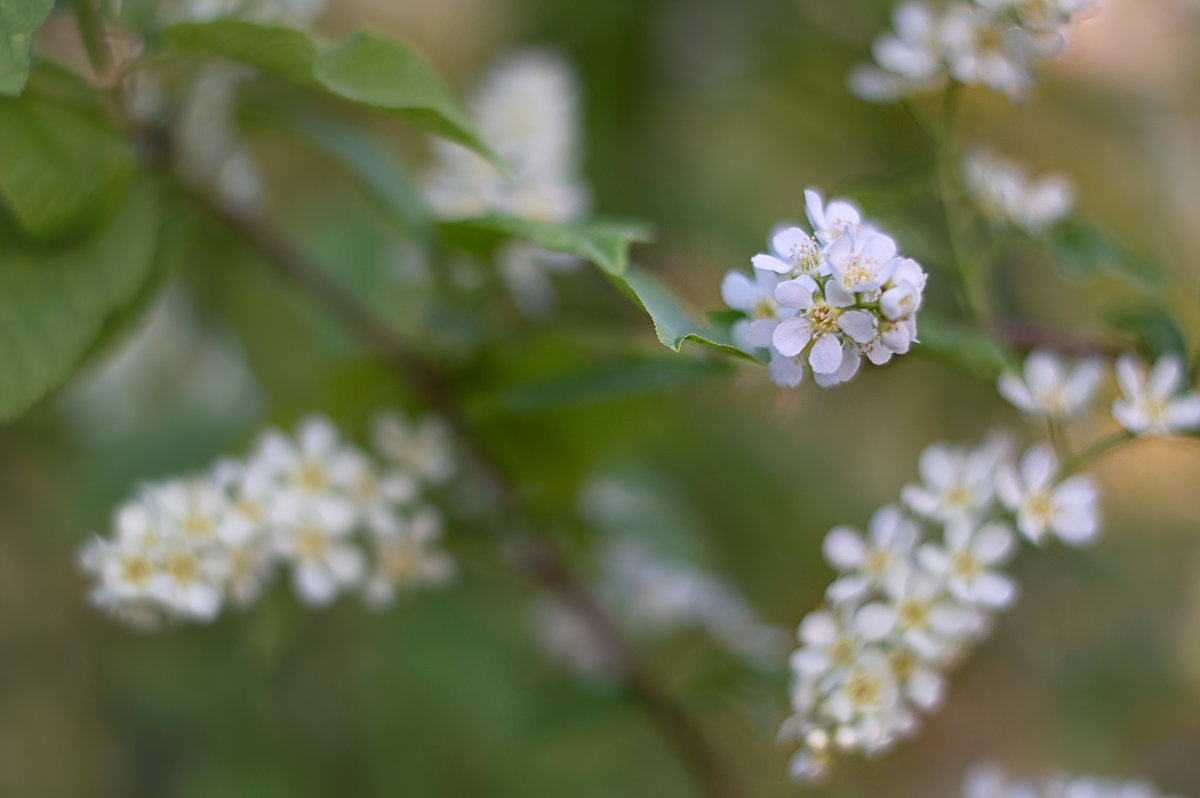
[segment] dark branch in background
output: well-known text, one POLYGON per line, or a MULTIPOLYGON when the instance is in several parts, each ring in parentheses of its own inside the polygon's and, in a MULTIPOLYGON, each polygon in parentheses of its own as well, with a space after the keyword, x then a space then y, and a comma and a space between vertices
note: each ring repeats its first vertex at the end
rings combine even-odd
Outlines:
MULTIPOLYGON (((235 216, 204 197, 196 197, 213 216, 261 255, 261 260, 275 272, 304 293, 342 323, 394 369, 417 392, 425 403, 451 423, 460 441, 484 473, 506 511, 521 524, 528 525, 517 486, 479 436, 450 385, 435 368, 335 280, 323 272, 262 217, 235 216)), ((575 574, 552 540, 544 535, 521 533, 513 563, 522 576, 557 599, 587 625, 595 639, 603 644, 623 681, 709 798, 730 798, 734 793, 726 770, 704 734, 674 697, 658 683, 635 649, 575 574)))

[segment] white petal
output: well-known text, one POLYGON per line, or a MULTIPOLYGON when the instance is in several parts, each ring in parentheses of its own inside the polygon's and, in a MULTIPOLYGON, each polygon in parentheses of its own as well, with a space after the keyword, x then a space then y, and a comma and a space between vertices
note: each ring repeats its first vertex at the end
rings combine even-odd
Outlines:
POLYGON ((927 668, 918 668, 910 674, 905 686, 908 697, 921 709, 927 711, 933 710, 942 704, 944 697, 944 680, 937 672, 927 668))
POLYGON ((352 545, 339 545, 331 548, 327 553, 326 562, 329 569, 338 582, 344 585, 354 584, 361 578, 365 570, 365 559, 363 553, 356 547, 352 545))
POLYGON ((799 625, 797 635, 800 642, 808 645, 823 646, 831 644, 837 638, 837 624, 832 614, 827 611, 814 611, 805 616, 799 625))
POLYGON ((1160 357, 1151 370, 1147 382, 1147 391, 1153 395, 1163 397, 1169 396, 1177 391, 1182 382, 1184 371, 1182 360, 1174 354, 1168 354, 1160 357))
POLYGON ((866 555, 866 547, 860 534, 851 527, 839 526, 831 530, 826 536, 823 543, 823 552, 828 563, 839 570, 847 571, 859 567, 866 555))
POLYGON ((1016 539, 1011 529, 1006 523, 994 522, 986 525, 977 532, 971 544, 971 552, 975 558, 987 565, 993 565, 1005 561, 1012 551, 1016 539))
POLYGON ((327 569, 318 563, 305 561, 298 564, 293 571, 293 587, 301 601, 308 605, 317 607, 324 606, 330 603, 336 595, 337 585, 334 579, 327 569))
MULTIPOLYGON (((815 374, 835 374, 842 363, 843 355, 843 348, 839 339, 833 334, 826 333, 816 340, 809 354, 809 364, 815 374)), ((783 354, 787 354, 776 339, 776 346, 783 354)))
POLYGON ((319 457, 330 452, 337 446, 338 436, 337 429, 329 419, 321 416, 311 416, 306 418, 301 422, 297 436, 301 449, 308 457, 319 457))
POLYGON ((880 602, 875 602, 862 606, 855 615, 854 628, 858 635, 868 642, 879 640, 889 634, 895 626, 896 616, 893 610, 888 606, 880 602))
POLYGON ((813 294, 818 288, 817 284, 809 275, 802 275, 796 279, 781 282, 775 289, 775 298, 781 304, 787 307, 805 310, 813 306, 813 294))
POLYGON ((757 301, 759 297, 759 291, 757 286, 751 278, 745 274, 737 271, 731 271, 725 275, 721 285, 721 295, 723 300, 728 307, 745 312, 749 312, 757 301))
POLYGON ((790 358, 799 354, 811 340, 811 334, 809 326, 806 320, 797 318, 783 321, 775 329, 772 335, 772 343, 781 355, 790 358))
POLYGON ((842 314, 838 321, 839 328, 857 342, 863 344, 870 342, 875 337, 876 327, 876 321, 874 316, 866 311, 852 310, 842 314))
POLYGON ((1052 449, 1044 444, 1035 444, 1027 449, 1020 461, 1020 475, 1023 486, 1028 490, 1039 490, 1049 485, 1057 469, 1057 459, 1052 449))
POLYGON ((1014 582, 1006 576, 993 572, 984 572, 975 577, 972 583, 972 590, 975 601, 989 608, 1004 608, 1009 606, 1016 600, 1017 590, 1014 582))
POLYGON ((1144 367, 1135 355, 1126 354, 1119 357, 1116 362, 1115 372, 1118 383, 1126 397, 1133 398, 1139 395, 1142 391, 1144 386, 1145 372, 1144 367))
POLYGON ((790 264, 771 255, 767 254, 757 254, 752 257, 752 266, 756 269, 782 274, 787 274, 791 272, 793 268, 790 264))
POLYGON ((1168 426, 1174 431, 1190 431, 1200 427, 1200 396, 1193 393, 1169 402, 1165 410, 1165 416, 1168 426))

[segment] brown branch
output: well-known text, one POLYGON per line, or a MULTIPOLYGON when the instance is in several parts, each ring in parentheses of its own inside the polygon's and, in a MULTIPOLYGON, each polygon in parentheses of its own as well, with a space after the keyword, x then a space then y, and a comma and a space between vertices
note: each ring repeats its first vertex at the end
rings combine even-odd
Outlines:
MULTIPOLYGON (((263 262, 317 303, 349 329, 410 384, 426 404, 446 418, 492 484, 505 509, 526 525, 519 489, 477 433, 452 388, 435 369, 404 340, 371 313, 336 280, 324 273, 263 218, 233 215, 204 198, 200 199, 211 214, 261 255, 263 262)), ((608 652, 630 694, 640 704, 708 798, 731 798, 734 794, 728 774, 710 743, 679 702, 662 687, 627 639, 572 570, 553 542, 547 536, 521 533, 513 563, 522 576, 549 593, 576 614, 608 652)))

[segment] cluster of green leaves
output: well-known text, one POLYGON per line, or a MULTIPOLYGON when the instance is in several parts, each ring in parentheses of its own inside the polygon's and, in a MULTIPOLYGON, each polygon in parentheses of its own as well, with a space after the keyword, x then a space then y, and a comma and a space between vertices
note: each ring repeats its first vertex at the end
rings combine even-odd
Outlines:
MULTIPOLYGON (((138 152, 113 105, 82 76, 50 64, 37 65, 30 79, 29 39, 49 13, 50 3, 0 4, 0 92, 14 96, 0 98, 0 418, 10 420, 64 383, 82 364, 109 328, 134 305, 163 263, 173 261, 162 240, 179 247, 184 237, 160 235, 166 216, 186 217, 186 197, 138 152)), ((330 46, 295 28, 233 19, 177 24, 147 33, 146 69, 168 60, 199 64, 214 59, 241 63, 312 93, 399 118, 425 132, 449 139, 497 161, 469 118, 434 72, 404 44, 373 33, 361 33, 330 46)), ((720 325, 696 322, 656 279, 630 265, 629 250, 649 237, 642 226, 602 221, 551 224, 500 215, 439 223, 432 216, 391 154, 350 124, 310 111, 292 109, 291 133, 341 167, 400 228, 429 243, 486 255, 506 238, 522 239, 552 252, 576 255, 594 264, 651 317, 660 342, 677 352, 688 339, 737 353, 720 325)))

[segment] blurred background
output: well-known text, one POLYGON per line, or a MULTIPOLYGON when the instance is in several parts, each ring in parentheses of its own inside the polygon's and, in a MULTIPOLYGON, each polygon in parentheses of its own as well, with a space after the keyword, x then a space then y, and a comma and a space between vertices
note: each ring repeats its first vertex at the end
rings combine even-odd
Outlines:
MULTIPOLYGON (((346 598, 322 613, 300 607, 282 584, 252 611, 147 635, 129 631, 88 609, 74 551, 138 481, 201 468, 223 453, 244 451, 258 430, 319 409, 356 432, 377 407, 408 401, 402 385, 338 328, 214 234, 200 236, 118 339, 67 389, 0 434, 0 795, 142 798, 365 796, 690 796, 696 791, 635 706, 600 681, 578 679, 539 650, 530 593, 453 523, 447 540, 465 571, 453 590, 410 598, 379 615, 346 598)), ((975 441, 997 424, 1040 439, 986 383, 917 357, 905 357, 833 391, 776 389, 760 368, 670 354, 655 343, 649 322, 592 270, 559 275, 560 313, 537 324, 501 308, 501 326, 474 330, 475 314, 430 304, 416 253, 335 169, 246 116, 245 133, 264 173, 266 203, 309 252, 388 305, 401 327, 423 330, 541 517, 588 570, 589 542, 605 522, 589 509, 588 492, 615 480, 647 500, 626 519, 670 540, 687 540, 686 557, 736 584, 764 621, 790 632, 830 581, 819 542, 834 523, 860 524, 914 476, 917 454, 931 440, 975 441), (603 376, 630 364, 655 378, 619 382, 603 376), (561 391, 562 380, 583 375, 593 389, 561 391)), ((853 197, 931 271, 930 305, 950 309, 945 245, 934 199, 915 178, 931 164, 929 143, 900 108, 865 105, 847 95, 844 77, 890 20, 883 0, 337 0, 314 27, 331 38, 371 26, 413 43, 463 95, 496 57, 527 43, 558 48, 577 67, 583 88, 586 169, 598 214, 651 221, 657 241, 634 255, 698 311, 718 307, 721 274, 747 265, 775 222, 800 218, 805 186, 853 197)), ((1148 443, 1122 450, 1095 471, 1104 493, 1105 538, 1090 550, 1025 550, 1015 567, 1023 599, 954 678, 947 705, 916 739, 875 762, 845 761, 826 788, 790 785, 775 730, 787 711, 785 667, 747 665, 696 633, 649 643, 646 655, 717 740, 746 796, 953 796, 969 763, 992 758, 1023 774, 1064 770, 1149 779, 1167 792, 1200 795, 1200 455, 1194 442, 1148 443)), ((1172 310, 1193 342, 1200 336, 1200 146, 1200 4, 1176 0, 1098 0, 1098 10, 1074 26, 1068 55, 1047 67, 1026 105, 974 90, 964 96, 959 143, 980 142, 1076 181, 1081 214, 1115 233, 1172 274, 1172 310)), ((1014 252, 997 261, 995 303, 1014 317, 1087 328, 1129 295, 1119 283, 1064 281, 1036 251, 1014 252)), ((422 167, 427 144, 399 126, 372 124, 422 167)), ((266 106, 283 86, 260 78, 245 89, 266 106)), ((464 527, 473 514, 469 496, 448 510, 464 527)), ((1076 442, 1104 433, 1084 425, 1076 442)))

